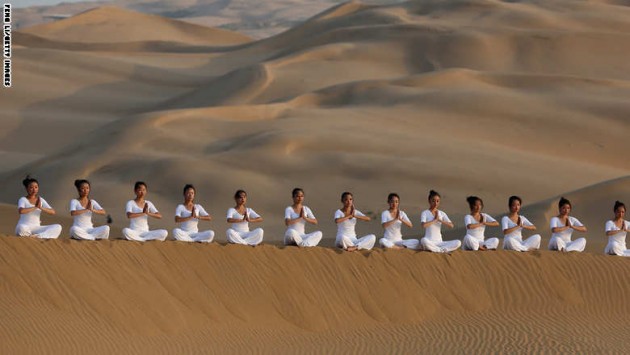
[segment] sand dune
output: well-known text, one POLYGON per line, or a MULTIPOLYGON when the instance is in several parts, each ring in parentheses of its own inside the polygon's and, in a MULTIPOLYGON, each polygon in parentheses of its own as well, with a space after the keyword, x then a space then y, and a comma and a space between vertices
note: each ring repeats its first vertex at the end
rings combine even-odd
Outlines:
POLYGON ((57 41, 22 32, 16 32, 14 40, 17 45, 33 48, 39 48, 87 52, 87 51, 110 52, 110 53, 121 52, 127 54, 130 52, 150 52, 173 53, 203 53, 214 50, 219 51, 224 50, 224 45, 218 45, 214 43, 207 45, 184 44, 179 42, 169 41, 151 40, 130 42, 118 43, 90 43, 57 41))
POLYGON ((328 352, 352 351, 374 353, 399 351, 430 352, 436 349, 448 352, 536 351, 621 352, 627 347, 622 324, 627 323, 629 286, 623 280, 630 266, 624 258, 584 255, 558 255, 545 252, 529 255, 505 252, 471 253, 458 252, 451 256, 408 252, 376 251, 369 253, 341 254, 330 249, 303 250, 268 246, 253 248, 233 246, 162 243, 137 244, 121 241, 88 243, 38 240, 4 237, 0 241, 3 252, 2 285, 3 319, 0 346, 3 352, 29 351, 164 352, 238 352, 255 350, 265 352, 313 350, 328 352), (24 336, 30 339, 27 345, 20 341, 24 336))
MULTIPOLYGON (((603 229, 616 199, 630 203, 628 149, 630 96, 630 8, 625 1, 416 1, 384 6, 354 2, 337 5, 278 35, 254 42, 237 34, 111 8, 98 9, 64 20, 15 33, 14 86, 0 95, 0 203, 0 233, 12 235, 17 219, 15 203, 24 192, 20 182, 27 172, 39 177, 41 193, 59 213, 44 220, 65 225, 61 240, 45 242, 13 237, 0 237, 3 312, 0 352, 109 352, 242 352, 257 343, 261 352, 504 352, 623 352, 627 347, 626 259, 601 255, 606 243, 603 229), (573 201, 573 214, 588 226, 586 254, 456 252, 450 256, 378 250, 347 255, 329 247, 306 250, 279 247, 284 231, 283 212, 296 185, 306 190, 306 203, 317 215, 325 247, 332 246, 336 228, 332 219, 341 191, 353 191, 357 208, 376 218, 385 207, 387 193, 396 191, 414 224, 404 235, 422 236, 419 220, 429 188, 442 192, 442 206, 457 226, 444 234, 446 239, 462 239, 466 195, 481 195, 487 213, 503 217, 510 194, 524 197, 524 214, 538 226, 544 250, 550 238, 548 225, 561 195, 573 201), (165 216, 150 225, 171 230, 184 183, 196 184, 199 201, 215 218, 201 227, 215 229, 219 245, 184 245, 172 241, 139 245, 116 240, 127 223, 123 208, 137 179, 149 184, 149 197, 165 216), (78 177, 92 180, 92 194, 113 216, 112 241, 81 243, 68 239, 68 201, 76 195, 72 182, 78 177), (225 246, 225 211, 233 205, 233 192, 241 187, 249 192, 249 205, 263 215, 266 245, 255 249, 225 246)), ((383 233, 378 218, 357 227, 358 234, 383 233)), ((175 11, 179 5, 164 2, 160 11, 175 11)), ((488 228, 487 236, 500 236, 500 228, 488 228)))
MULTIPOLYGON (((280 33, 306 20, 312 16, 339 2, 335 0, 267 0, 259 2, 253 7, 250 1, 236 0, 199 0, 195 1, 179 0, 145 0, 140 2, 133 0, 113 0, 105 1, 63 2, 53 6, 43 6, 14 9, 15 26, 20 29, 44 23, 49 23, 61 16, 74 15, 101 6, 112 6, 170 18, 210 27, 221 27, 239 32, 255 38, 263 38, 280 33)), ((383 4, 401 2, 400 0, 369 0, 368 2, 383 4)))
POLYGON ((157 16, 144 14, 110 6, 104 6, 82 12, 70 18, 46 24, 39 25, 22 30, 22 32, 62 42, 99 43, 133 42, 146 41, 166 41, 181 42, 191 44, 219 45, 238 44, 250 41, 247 36, 229 31, 201 26, 157 16))

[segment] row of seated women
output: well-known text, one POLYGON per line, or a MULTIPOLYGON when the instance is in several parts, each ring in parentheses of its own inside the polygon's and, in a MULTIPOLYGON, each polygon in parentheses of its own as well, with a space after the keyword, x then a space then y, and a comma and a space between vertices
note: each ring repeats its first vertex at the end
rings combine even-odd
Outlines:
MULTIPOLYGON (((466 250, 493 250, 498 248, 499 238, 485 238, 485 228, 500 225, 493 217, 483 212, 483 200, 473 195, 467 199, 471 213, 464 218, 467 231, 462 243, 458 240, 444 241, 441 232, 442 225, 453 228, 453 224, 446 213, 439 210, 441 194, 431 190, 428 197, 429 208, 423 211, 420 218, 421 226, 426 230, 423 239, 402 239, 401 226, 412 227, 412 223, 405 212, 399 209, 400 198, 395 192, 388 196, 389 209, 380 216, 385 235, 378 241, 383 248, 406 248, 447 254, 459 248, 466 250)), ((40 224, 40 213, 56 214, 54 210, 39 194, 39 182, 28 176, 23 182, 28 195, 19 199, 18 208, 20 216, 16 230, 17 236, 33 236, 41 238, 57 238, 62 231, 59 224, 44 226, 40 224)), ((105 210, 94 200, 90 198, 90 183, 86 180, 76 180, 75 184, 79 197, 70 202, 70 213, 75 219, 70 231, 71 238, 86 240, 107 239, 109 235, 109 226, 93 227, 92 214, 106 215, 105 210)), ((137 182, 134 187, 136 198, 127 202, 126 211, 131 224, 122 231, 124 238, 135 241, 165 240, 169 234, 165 229, 149 230, 148 217, 161 218, 161 214, 151 202, 145 199, 148 186, 143 182, 137 182)), ((348 251, 373 249, 377 237, 373 234, 357 237, 355 227, 358 220, 369 222, 370 218, 354 207, 353 195, 349 192, 344 192, 341 197, 342 207, 335 212, 334 218, 338 228, 335 245, 348 251)), ((210 221, 211 217, 201 205, 195 203, 195 187, 187 184, 183 190, 184 202, 176 207, 175 220, 180 226, 172 231, 176 240, 190 242, 211 242, 214 238, 214 231, 198 231, 198 221, 210 221)), ((288 227, 284 237, 285 244, 307 247, 317 246, 323 236, 320 231, 305 233, 306 224, 318 224, 311 209, 304 205, 304 190, 297 188, 292 191, 293 204, 285 209, 285 223, 288 227)), ((236 205, 227 211, 227 222, 233 224, 227 231, 227 242, 255 246, 263 241, 263 232, 261 228, 250 230, 249 224, 264 220, 253 209, 246 207, 247 193, 239 189, 234 196, 236 205)), ((526 217, 519 214, 522 201, 518 196, 509 197, 509 214, 502 218, 501 227, 504 235, 503 250, 529 251, 540 249, 541 237, 538 233, 523 240, 522 229, 533 231, 537 229, 526 217)), ((552 234, 549 246, 550 250, 582 252, 586 244, 586 238, 571 239, 573 231, 586 232, 586 228, 577 218, 570 216, 571 202, 563 198, 559 202, 559 214, 551 219, 550 226, 552 234)), ((626 209, 624 204, 618 201, 614 205, 615 218, 606 223, 606 234, 610 238, 604 253, 630 257, 625 241, 630 222, 624 220, 626 209)))

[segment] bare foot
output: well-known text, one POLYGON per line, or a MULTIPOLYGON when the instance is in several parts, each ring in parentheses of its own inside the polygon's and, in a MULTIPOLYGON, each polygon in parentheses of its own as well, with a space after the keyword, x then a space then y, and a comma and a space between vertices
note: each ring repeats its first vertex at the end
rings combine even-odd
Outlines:
POLYGON ((347 248, 346 247, 346 251, 351 252, 358 250, 358 247, 354 246, 352 246, 347 248))
POLYGON ((391 246, 391 249, 399 250, 404 249, 404 247, 396 245, 395 244, 392 248, 391 246))
POLYGON ((479 249, 480 251, 484 251, 488 250, 486 246, 484 245, 480 246, 479 249))

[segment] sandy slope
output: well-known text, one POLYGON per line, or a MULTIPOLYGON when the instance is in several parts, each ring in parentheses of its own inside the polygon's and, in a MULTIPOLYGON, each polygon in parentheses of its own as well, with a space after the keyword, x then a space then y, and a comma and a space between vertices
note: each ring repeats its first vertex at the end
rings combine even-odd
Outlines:
POLYGON ((157 16, 144 14, 111 6, 104 6, 82 12, 69 19, 65 19, 24 29, 22 32, 40 36, 45 38, 63 42, 96 43, 113 43, 147 41, 152 40, 182 42, 192 44, 205 44, 222 45, 243 43, 250 40, 247 36, 229 31, 201 26, 157 16))
MULTIPOLYGON (((264 38, 284 31, 304 21, 310 17, 340 2, 336 0, 266 0, 256 2, 255 6, 248 0, 145 0, 141 1, 133 0, 102 0, 69 3, 65 2, 52 6, 43 6, 14 9, 14 24, 19 29, 50 22, 59 17, 75 15, 79 13, 96 7, 107 6, 114 6, 144 13, 156 15, 211 27, 221 27, 239 32, 255 38, 264 38)), ((384 4, 402 2, 401 0, 366 0, 371 3, 384 4)))
POLYGON ((599 352, 622 352, 628 345, 626 329, 630 290, 625 279, 630 267, 624 258, 587 255, 522 254, 506 252, 468 253, 458 252, 450 256, 394 251, 348 254, 320 248, 305 250, 267 246, 256 248, 233 246, 168 243, 136 244, 122 241, 87 243, 72 241, 45 241, 4 237, 0 238, 2 319, 0 336, 1 352, 139 352, 211 352, 215 353, 251 351, 272 352, 423 352, 536 352, 540 351, 599 352))

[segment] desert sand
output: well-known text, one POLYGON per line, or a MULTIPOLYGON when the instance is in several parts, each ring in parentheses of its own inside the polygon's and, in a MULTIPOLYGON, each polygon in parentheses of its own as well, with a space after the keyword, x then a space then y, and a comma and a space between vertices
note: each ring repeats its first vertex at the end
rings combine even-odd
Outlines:
POLYGON ((0 350, 4 353, 44 352, 155 353, 237 353, 241 352, 292 353, 376 353, 409 352, 418 353, 559 352, 623 353, 628 346, 627 331, 630 287, 627 282, 630 265, 626 259, 587 254, 554 254, 546 251, 530 254, 501 252, 471 253, 457 252, 450 256, 416 252, 376 250, 368 253, 343 253, 327 248, 301 249, 266 245, 256 248, 234 246, 169 243, 134 244, 115 240, 90 243, 59 240, 47 241, 2 237, 1 299, 2 313, 0 350))
MULTIPOLYGON (((458 352, 622 352, 629 347, 629 288, 626 284, 630 259, 602 255, 606 240, 603 229, 616 199, 630 203, 630 162, 626 159, 630 129, 630 4, 626 1, 413 1, 380 6, 352 2, 337 5, 280 34, 257 41, 246 35, 112 7, 98 7, 66 19, 14 32, 14 87, 0 91, 0 213, 1 301, 1 352, 206 352, 458 352), (539 227, 543 251, 525 254, 500 251, 480 253, 458 251, 449 256, 403 250, 344 253, 331 248, 336 230, 332 217, 343 191, 353 191, 357 208, 376 218, 385 207, 387 193, 397 191, 415 227, 403 231, 407 237, 423 235, 418 220, 430 188, 442 193, 442 206, 457 226, 444 239, 463 238, 467 195, 483 197, 486 212, 498 218, 507 212, 507 197, 516 193, 525 199, 523 213, 539 227), (151 221, 151 226, 173 229, 173 214, 185 183, 195 183, 199 201, 215 219, 205 226, 218 232, 215 245, 186 245, 175 242, 136 244, 117 239, 127 223, 123 209, 137 179, 148 182, 149 198, 166 217, 151 221), (76 193, 72 182, 79 177, 92 181, 92 195, 114 218, 111 240, 86 244, 68 239, 68 202, 76 193), (12 237, 17 217, 15 202, 24 193, 20 182, 28 172, 40 180, 40 192, 57 210, 58 216, 44 218, 44 222, 64 224, 61 240, 44 241, 12 237), (280 246, 284 229, 283 214, 295 186, 302 187, 324 233, 323 247, 306 250, 280 246), (225 211, 233 205, 232 194, 241 187, 249 192, 249 205, 263 215, 266 245, 254 248, 225 245, 225 211), (560 195, 573 201, 573 214, 589 228, 585 254, 561 254, 545 251, 550 235, 548 226, 560 195)), ((358 233, 383 234, 378 220, 358 225, 358 233)), ((500 228, 489 228, 486 236, 500 236, 500 228)))
MULTIPOLYGON (((89 0, 72 2, 64 1, 56 5, 44 6, 34 6, 15 8, 14 24, 18 30, 45 23, 49 23, 62 18, 73 16, 96 7, 111 6, 169 18, 211 27, 219 27, 239 32, 258 39, 265 38, 283 32, 317 14, 344 1, 334 0, 266 0, 256 2, 254 6, 250 0, 146 0, 89 0)), ((366 0, 362 3, 373 4, 385 4, 400 3, 404 0, 366 0)), ((22 2, 13 2, 13 6, 22 6, 22 2)))

